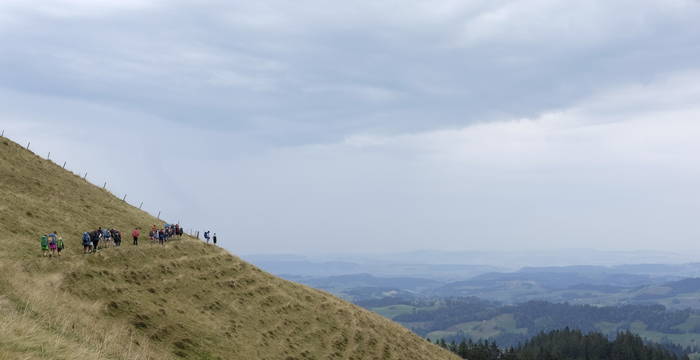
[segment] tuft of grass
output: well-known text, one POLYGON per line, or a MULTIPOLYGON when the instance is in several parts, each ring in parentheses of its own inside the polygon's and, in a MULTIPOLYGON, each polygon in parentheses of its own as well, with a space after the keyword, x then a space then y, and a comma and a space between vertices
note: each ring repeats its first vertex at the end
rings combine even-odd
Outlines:
POLYGON ((146 229, 162 222, 93 185, 3 138, 0 149, 0 360, 9 359, 203 359, 458 359, 453 355, 432 345, 399 325, 323 292, 277 278, 243 261, 224 250, 189 237, 169 243, 165 248, 144 242, 139 246, 131 246, 126 235, 136 226, 146 229), (108 249, 94 255, 82 255, 80 233, 98 226, 119 228, 125 236, 122 247, 108 249), (40 256, 38 236, 55 229, 64 237, 67 247, 62 257, 44 258, 40 256))

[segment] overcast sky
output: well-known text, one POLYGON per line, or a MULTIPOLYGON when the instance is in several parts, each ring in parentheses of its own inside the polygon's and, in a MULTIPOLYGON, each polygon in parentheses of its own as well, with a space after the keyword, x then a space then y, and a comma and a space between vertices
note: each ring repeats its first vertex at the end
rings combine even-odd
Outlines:
POLYGON ((503 0, 463 1, 363 0, 352 1, 110 0, 0 0, 0 127, 17 142, 31 141, 33 149, 90 176, 93 183, 109 182, 110 190, 188 227, 209 228, 218 233, 227 248, 237 253, 372 252, 427 249, 470 250, 565 248, 699 250, 700 242, 700 2, 692 0, 503 0))

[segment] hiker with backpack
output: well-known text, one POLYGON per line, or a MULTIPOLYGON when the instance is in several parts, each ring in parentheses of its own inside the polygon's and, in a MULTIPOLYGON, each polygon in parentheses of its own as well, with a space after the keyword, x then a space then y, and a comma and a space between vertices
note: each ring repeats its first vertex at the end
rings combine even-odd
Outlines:
POLYGON ((215 232, 213 235, 213 244, 216 245, 217 243, 217 236, 215 232))
POLYGON ((92 243, 90 233, 86 232, 84 232, 82 238, 82 242, 84 249, 84 254, 90 253, 92 250, 92 243))
POLYGON ((99 249, 99 243, 102 236, 102 231, 100 227, 99 229, 94 231, 90 234, 92 245, 92 253, 96 253, 99 249))
POLYGON ((57 237, 56 232, 53 232, 48 235, 48 243, 51 257, 55 254, 57 247, 57 237))
POLYGON ((206 231, 204 234, 204 237, 207 243, 208 245, 210 241, 210 231, 206 231))
POLYGON ((106 248, 110 247, 110 243, 112 242, 112 237, 110 232, 108 229, 104 229, 103 231, 102 229, 102 239, 104 243, 103 247, 107 247, 106 248))
POLYGON ((132 232, 133 241, 133 245, 138 245, 138 241, 140 236, 140 230, 137 226, 132 232))
POLYGON ((162 229, 160 229, 157 234, 159 242, 159 244, 164 246, 165 244, 165 239, 166 235, 164 230, 162 229))
POLYGON ((61 257, 61 253, 65 246, 63 239, 61 236, 59 236, 56 242, 56 244, 57 256, 61 257))
POLYGON ((121 234, 118 230, 112 229, 111 230, 112 238, 116 247, 120 247, 121 245, 121 234))
POLYGON ((49 248, 49 246, 48 235, 45 234, 40 237, 40 243, 42 252, 42 256, 44 257, 48 256, 49 248))

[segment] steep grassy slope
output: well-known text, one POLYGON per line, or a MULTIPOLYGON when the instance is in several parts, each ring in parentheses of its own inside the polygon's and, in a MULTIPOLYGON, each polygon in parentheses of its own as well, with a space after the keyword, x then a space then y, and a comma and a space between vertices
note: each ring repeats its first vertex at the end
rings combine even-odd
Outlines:
POLYGON ((146 228, 159 221, 50 162, 42 159, 4 138, 0 138, 0 359, 348 359, 456 359, 452 355, 415 336, 397 324, 322 292, 274 277, 218 248, 187 237, 163 247, 147 244, 135 247, 126 238, 122 248, 105 250, 95 255, 81 255, 80 232, 100 226, 116 227, 127 233, 135 226, 146 228), (37 236, 54 230, 63 235, 68 249, 62 258, 41 258, 37 236))

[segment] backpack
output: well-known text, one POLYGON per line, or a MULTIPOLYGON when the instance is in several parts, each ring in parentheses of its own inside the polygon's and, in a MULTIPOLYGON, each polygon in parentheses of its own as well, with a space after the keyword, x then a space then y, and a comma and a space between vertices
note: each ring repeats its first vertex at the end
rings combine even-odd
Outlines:
POLYGON ((89 242, 91 240, 90 235, 88 232, 84 232, 82 238, 83 242, 89 242))

